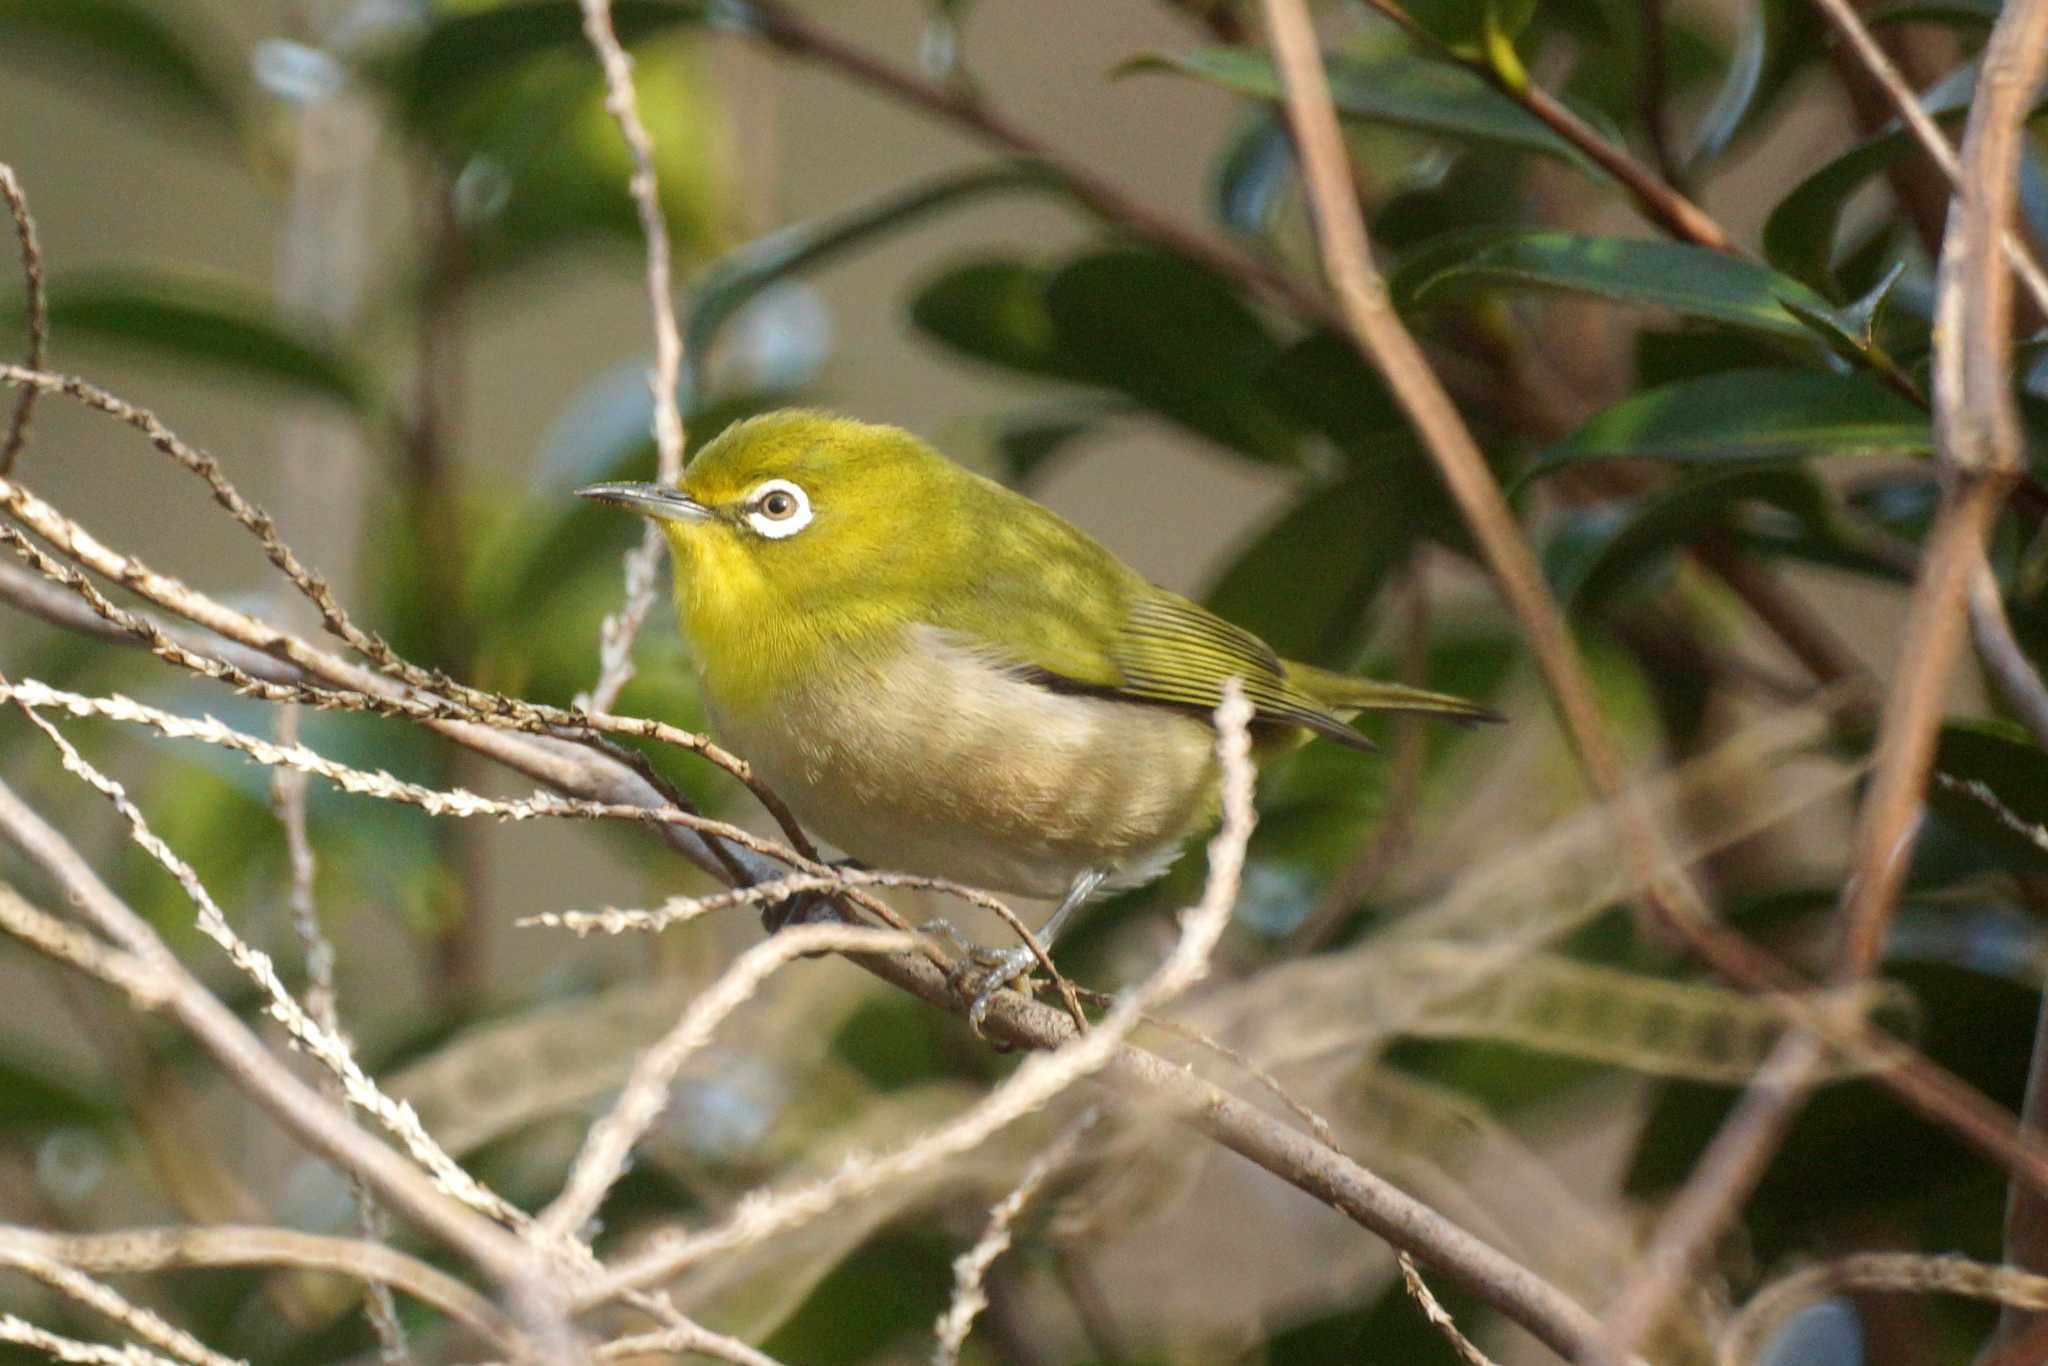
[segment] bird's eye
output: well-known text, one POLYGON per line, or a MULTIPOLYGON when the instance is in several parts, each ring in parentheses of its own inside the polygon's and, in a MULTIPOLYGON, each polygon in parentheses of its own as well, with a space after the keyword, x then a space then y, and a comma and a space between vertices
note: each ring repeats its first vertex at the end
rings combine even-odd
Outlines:
POLYGON ((812 511, 808 497, 803 489, 790 480, 769 480, 753 490, 747 501, 747 520, 754 530, 766 537, 778 539, 795 534, 811 521, 812 511))

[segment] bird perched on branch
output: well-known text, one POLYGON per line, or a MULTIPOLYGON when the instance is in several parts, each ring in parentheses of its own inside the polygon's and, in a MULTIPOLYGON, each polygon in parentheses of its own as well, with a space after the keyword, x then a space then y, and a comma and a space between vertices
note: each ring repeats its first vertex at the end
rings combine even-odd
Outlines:
MULTIPOLYGON (((1362 711, 1418 712, 1466 722, 1497 717, 1459 698, 1283 661, 1259 637, 1152 583, 1084 533, 1030 499, 956 465, 907 432, 809 411, 780 411, 735 424, 695 455, 678 486, 604 483, 579 492, 657 520, 672 550, 678 623, 695 659, 712 728, 821 836, 866 864, 1061 902, 1038 935, 1047 948, 1090 895, 1155 879, 1214 813, 1218 778, 1211 713, 1234 676, 1255 708, 1254 731, 1263 757, 1317 735, 1370 750, 1348 720, 1362 711)), ((1030 949, 987 954, 973 1014, 976 1024, 994 991, 1030 968, 1030 949)))

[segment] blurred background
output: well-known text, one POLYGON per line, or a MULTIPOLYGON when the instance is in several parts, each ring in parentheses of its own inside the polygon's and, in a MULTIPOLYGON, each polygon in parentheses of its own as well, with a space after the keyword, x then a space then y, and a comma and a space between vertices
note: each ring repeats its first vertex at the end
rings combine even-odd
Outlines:
MULTIPOLYGON (((1519 640, 1379 382, 1316 320, 1152 247, 958 126, 752 34, 745 3, 619 0, 677 250, 692 449, 744 414, 797 402, 902 425, 1048 503, 1163 584, 1204 599, 1292 654, 1484 697, 1512 724, 1475 734, 1381 730, 1380 760, 1314 746, 1273 773, 1225 974, 1190 1015, 1329 1117, 1353 1153, 1599 1307, 1772 1038, 1769 1012, 1706 979, 1586 868, 1605 848, 1519 640)), ((571 4, 475 0, 0 0, 0 152, 30 196, 50 276, 50 368, 89 377, 214 455, 364 623, 412 657, 483 686, 562 704, 595 678, 597 632, 637 528, 569 497, 584 482, 650 476, 649 312, 624 152, 571 4)), ((1925 413, 1876 381, 1924 382, 1932 261, 1901 138, 1846 172, 1837 157, 1887 136, 1802 2, 1489 5, 1536 79, 1686 188, 1761 264, 1723 270, 1663 241, 1613 184, 1472 74, 1471 5, 1412 5, 1438 47, 1413 43, 1362 4, 1322 6, 1364 197, 1397 290, 1526 517, 1638 768, 1659 774, 1734 744, 1734 761, 1673 781, 1671 805, 1724 913, 1807 967, 1821 963, 1866 733, 1839 714, 1785 730, 1822 681, 1693 550, 1717 546, 1778 572, 1854 668, 1889 672, 1904 592, 1872 529, 1911 543, 1932 506, 1925 413), (1722 380, 1650 411, 1629 400, 1722 380)), ((637 829, 442 821, 314 786, 320 917, 338 942, 340 1009, 368 1064, 512 1199, 543 1201, 637 1047, 759 932, 744 915, 649 939, 580 939, 515 923, 543 911, 648 905, 707 884, 637 829)), ((1121 1115, 1023 1232, 968 1358, 990 1362, 1455 1361, 1358 1228, 1155 1118, 1121 1115)), ((1128 197, 1307 279, 1314 261, 1253 7, 1200 0, 844 0, 799 13, 934 90, 986 103, 1128 197)), ((0 951, 0 1218, 62 1228, 269 1216, 307 1228, 350 1228, 347 1190, 234 1096, 186 1045, 14 948, 0 951)), ((831 961, 788 971, 691 1073, 644 1160, 606 1208, 603 1247, 932 1123, 1010 1067, 944 1016, 831 961)), ((1660 1342, 1658 1360, 1696 1360, 1737 1302, 1794 1261, 1875 1245, 1999 1256, 2004 1177, 1858 1080, 1825 1091, 1660 1342)), ((1052 1120, 931 1179, 679 1287, 686 1308, 794 1363, 922 1360, 959 1251, 1052 1120)), ((2016 1107, 2034 1034, 2043 851, 1953 794, 1933 813, 1880 1004, 1934 1056, 2016 1107)), ((104 416, 46 398, 19 477, 108 542, 221 597, 312 633, 318 623, 196 481, 104 416)), ((69 721, 64 729, 122 779, 255 943, 296 964, 268 773, 235 757, 69 721)), ((262 1361, 372 1360, 375 1347, 343 1288, 301 1277, 186 1273, 147 1291, 223 1348, 262 1361)), ((0 719, 0 772, 61 824, 231 1000, 240 988, 189 928, 190 909, 20 720, 0 719)), ((270 730, 271 709, 0 607, 0 672, 270 730)), ((1990 1311, 1878 1299, 1825 1305, 1774 1362, 1968 1361, 1990 1311)), ((1156 962, 1203 870, 1193 854, 1167 883, 1093 912, 1062 962, 1107 991, 1156 962)), ((306 715, 314 748, 422 783, 520 796, 519 781, 390 720, 306 715)), ((2048 813, 2048 764, 1966 677, 1942 762, 2033 821, 2048 813)), ((1959 110, 1994 3, 1904 5, 1888 26, 1933 106, 1959 110)), ((618 711, 702 723, 674 627, 657 612, 618 711)), ((2024 640, 2041 639, 2041 538, 2020 525, 2001 559, 2024 640)), ((762 824, 721 774, 664 754, 663 768, 714 813, 762 824)), ((1547 1358, 1443 1284, 1459 1320, 1505 1361, 1547 1358)), ((75 1312, 9 1283, 0 1303, 58 1324, 75 1312)), ((0 343, 18 355, 22 307, 5 294, 0 343)), ((423 1361, 449 1348, 422 1310, 423 1361)), ((4 850, 0 877, 39 886, 4 850)))

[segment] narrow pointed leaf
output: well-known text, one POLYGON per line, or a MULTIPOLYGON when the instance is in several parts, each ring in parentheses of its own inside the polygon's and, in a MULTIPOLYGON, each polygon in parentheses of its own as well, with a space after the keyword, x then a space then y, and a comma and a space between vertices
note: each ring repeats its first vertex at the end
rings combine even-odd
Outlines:
POLYGON ((1585 293, 1629 304, 1667 308, 1681 314, 1789 337, 1806 338, 1807 328, 1780 300, 1791 298, 1814 310, 1827 310, 1826 301, 1803 285, 1758 264, 1700 247, 1645 239, 1592 236, 1553 231, 1488 231, 1452 238, 1419 251, 1397 273, 1392 286, 1403 307, 1419 306, 1461 290, 1489 287, 1585 293))
POLYGON ((1613 459, 1644 458, 1690 463, 1775 460, 1834 454, 1916 454, 1931 451, 1933 439, 1928 414, 1867 376, 1784 369, 1721 372, 1639 393, 1604 411, 1545 452, 1530 473, 1531 478, 1572 465, 1613 459))

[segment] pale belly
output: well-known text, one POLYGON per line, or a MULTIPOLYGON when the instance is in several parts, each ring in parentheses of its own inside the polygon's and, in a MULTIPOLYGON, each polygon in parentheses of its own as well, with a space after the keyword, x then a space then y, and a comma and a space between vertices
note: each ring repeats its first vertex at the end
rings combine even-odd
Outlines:
POLYGON ((770 714, 722 708, 710 697, 713 727, 722 742, 749 761, 813 832, 872 867, 937 876, 997 891, 1057 898, 1083 870, 1108 870, 1110 887, 1138 885, 1165 871, 1192 827, 1210 815, 1216 786, 1212 729, 1201 719, 1175 710, 1051 691, 1018 679, 930 633, 918 633, 909 647, 847 679, 814 681, 770 714))

